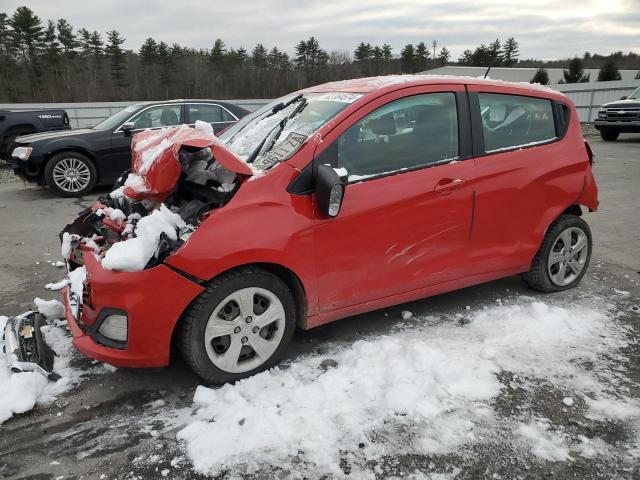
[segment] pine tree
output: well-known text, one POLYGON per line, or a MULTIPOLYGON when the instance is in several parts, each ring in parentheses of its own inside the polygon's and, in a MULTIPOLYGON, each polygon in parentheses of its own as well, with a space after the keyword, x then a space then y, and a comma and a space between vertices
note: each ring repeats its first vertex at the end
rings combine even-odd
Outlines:
POLYGON ((356 48, 354 52, 354 60, 358 65, 361 73, 365 76, 371 75, 372 71, 372 65, 373 49, 371 45, 372 44, 361 42, 356 48))
POLYGON ((140 48, 138 53, 140 58, 143 65, 152 65, 155 61, 158 54, 158 44, 153 38, 149 37, 144 42, 140 48))
POLYGON ((602 66, 599 71, 597 81, 608 81, 621 80, 622 78, 618 68, 616 64, 613 60, 607 60, 602 66))
POLYGON ((58 39, 62 48, 64 56, 70 59, 77 53, 76 50, 80 45, 79 41, 73 31, 73 27, 64 19, 58 19, 57 25, 58 39))
POLYGON ((125 54, 121 47, 125 40, 118 31, 112 30, 107 32, 107 37, 108 43, 105 49, 106 54, 110 59, 111 73, 111 77, 117 88, 122 88, 126 86, 126 73, 125 54))
POLYGON ((569 66, 568 70, 563 70, 563 83, 579 83, 588 82, 590 78, 590 75, 585 75, 584 72, 582 61, 580 58, 576 57, 569 61, 569 66))
POLYGON ((457 63, 461 65, 472 65, 473 59, 473 52, 467 48, 459 58, 457 63))
POLYGON ((392 47, 388 44, 384 43, 382 47, 383 56, 383 60, 388 61, 392 59, 392 47))
POLYGON ((430 57, 429 50, 424 42, 419 42, 415 48, 414 63, 414 68, 412 73, 420 72, 426 70, 428 61, 430 57))
POLYGON ((541 67, 536 71, 536 72, 530 81, 531 84, 535 83, 543 85, 549 85, 550 82, 547 70, 545 68, 541 67))
POLYGON ((487 50, 487 58, 485 62, 482 66, 498 66, 502 65, 503 60, 502 55, 502 48, 500 40, 496 39, 495 41, 490 44, 487 50))
POLYGON ((15 47, 24 61, 29 62, 35 62, 42 49, 43 29, 42 23, 40 19, 30 8, 24 7, 18 7, 11 18, 8 23, 12 30, 11 34, 15 47))
POLYGON ((61 50, 56 33, 56 28, 55 24, 52 20, 48 20, 48 23, 43 35, 43 41, 45 46, 44 51, 44 61, 55 70, 60 62, 62 50, 61 50))
POLYGON ((437 57, 437 64, 440 66, 444 66, 448 64, 450 60, 451 54, 451 53, 446 47, 442 47, 437 57))
POLYGON ((413 44, 407 44, 402 50, 400 54, 401 62, 401 69, 403 73, 413 73, 416 71, 415 68, 416 61, 415 56, 415 52, 413 44))
POLYGON ((251 55, 251 60, 254 66, 261 68, 265 68, 267 64, 267 56, 268 52, 266 48, 262 44, 258 43, 254 48, 251 55))
POLYGON ((171 84, 171 74, 173 70, 173 63, 169 46, 164 42, 162 41, 157 44, 157 58, 160 70, 159 77, 160 83, 163 88, 164 99, 170 99, 169 88, 171 84))
POLYGON ((227 53, 226 46, 222 39, 218 38, 215 41, 210 53, 210 60, 214 68, 220 68, 223 64, 227 53))
POLYGON ((518 62, 519 50, 519 45, 514 37, 510 37, 502 44, 502 52, 503 64, 506 66, 510 66, 514 65, 518 62))

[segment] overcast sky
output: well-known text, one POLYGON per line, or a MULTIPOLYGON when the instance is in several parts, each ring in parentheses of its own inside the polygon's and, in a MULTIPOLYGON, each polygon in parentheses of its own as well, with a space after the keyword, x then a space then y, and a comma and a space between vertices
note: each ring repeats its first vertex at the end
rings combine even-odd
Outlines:
POLYGON ((110 0, 99 2, 88 0, 36 0, 26 1, 0 0, 0 10, 11 15, 16 7, 27 4, 43 20, 65 18, 77 29, 82 27, 103 32, 113 29, 120 31, 126 39, 125 48, 137 50, 146 37, 196 48, 210 48, 215 38, 221 37, 228 46, 251 48, 259 42, 270 48, 275 45, 289 53, 293 53, 296 43, 312 35, 316 36, 325 50, 352 50, 361 40, 375 44, 389 43, 397 55, 405 44, 423 41, 429 44, 434 39, 451 50, 455 60, 466 48, 513 36, 520 42, 520 58, 552 59, 580 55, 586 51, 606 54, 616 50, 640 52, 640 0, 373 0, 345 1, 323 0, 171 0, 110 0))

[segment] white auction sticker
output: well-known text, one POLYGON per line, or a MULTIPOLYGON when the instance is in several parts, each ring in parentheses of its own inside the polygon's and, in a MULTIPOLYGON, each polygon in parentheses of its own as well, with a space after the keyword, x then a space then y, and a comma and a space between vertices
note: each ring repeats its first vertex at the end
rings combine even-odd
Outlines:
POLYGON ((315 100, 322 101, 328 101, 348 103, 353 103, 363 96, 360 94, 344 92, 330 92, 332 93, 327 93, 320 96, 315 100))

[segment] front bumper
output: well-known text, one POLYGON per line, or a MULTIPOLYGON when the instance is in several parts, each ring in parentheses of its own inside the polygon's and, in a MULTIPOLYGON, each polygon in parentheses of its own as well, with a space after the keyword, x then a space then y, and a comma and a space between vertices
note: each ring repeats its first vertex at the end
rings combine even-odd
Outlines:
POLYGON ((105 270, 92 254, 84 256, 87 275, 82 304, 78 311, 78 318, 75 317, 69 301, 68 288, 63 289, 63 301, 65 308, 65 313, 73 338, 73 343, 77 350, 90 358, 119 367, 160 367, 168 365, 171 339, 176 324, 182 313, 194 298, 203 291, 203 287, 191 281, 164 265, 160 265, 140 272, 124 272, 105 270), (101 311, 106 309, 126 312, 128 319, 128 336, 126 344, 119 347, 105 345, 98 332, 101 311))
POLYGON ((617 121, 601 119, 596 119, 594 122, 594 126, 598 131, 604 128, 623 132, 627 132, 631 133, 636 132, 640 132, 640 120, 625 121, 623 120, 617 121))
POLYGON ((26 160, 22 160, 16 157, 10 157, 9 161, 15 174, 20 177, 30 182, 37 183, 43 183, 43 178, 42 159, 37 155, 32 155, 26 160))

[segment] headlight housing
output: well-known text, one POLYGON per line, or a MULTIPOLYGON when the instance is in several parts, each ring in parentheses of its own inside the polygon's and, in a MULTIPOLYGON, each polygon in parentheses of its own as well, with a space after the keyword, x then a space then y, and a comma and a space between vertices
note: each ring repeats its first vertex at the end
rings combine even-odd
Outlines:
POLYGON ((599 118, 603 118, 606 117, 606 109, 600 109, 598 112, 598 116, 599 118))
POLYGON ((15 157, 21 160, 27 160, 30 156, 34 148, 30 147, 18 147, 14 149, 12 153, 12 157, 15 157))

